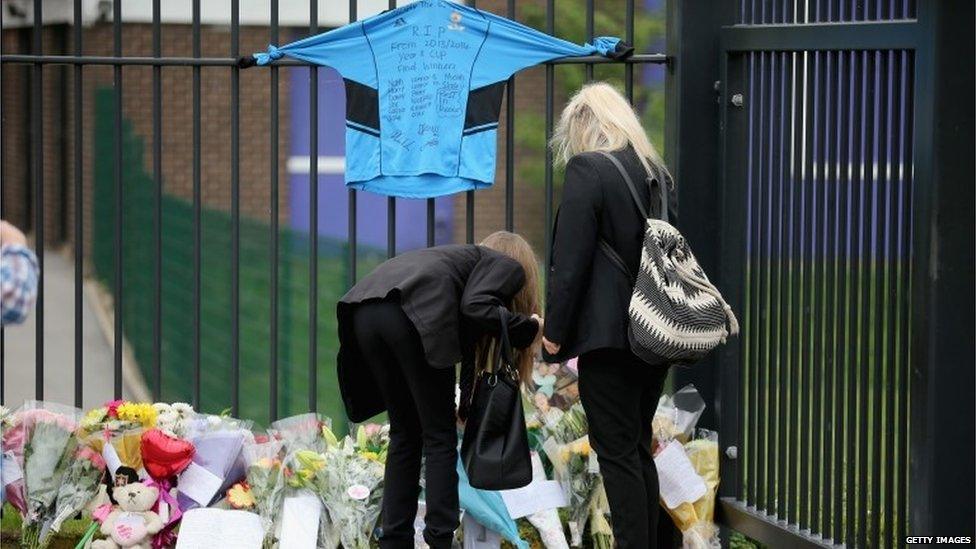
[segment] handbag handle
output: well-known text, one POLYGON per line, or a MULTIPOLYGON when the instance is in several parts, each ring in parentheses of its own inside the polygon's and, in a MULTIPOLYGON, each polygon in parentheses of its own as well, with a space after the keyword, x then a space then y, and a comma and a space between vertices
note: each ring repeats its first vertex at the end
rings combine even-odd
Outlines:
POLYGON ((508 328, 510 313, 506 307, 499 305, 498 307, 500 324, 499 337, 499 344, 497 353, 495 359, 493 369, 487 373, 491 375, 496 375, 504 368, 511 368, 514 361, 513 356, 513 351, 511 346, 508 332, 508 328))

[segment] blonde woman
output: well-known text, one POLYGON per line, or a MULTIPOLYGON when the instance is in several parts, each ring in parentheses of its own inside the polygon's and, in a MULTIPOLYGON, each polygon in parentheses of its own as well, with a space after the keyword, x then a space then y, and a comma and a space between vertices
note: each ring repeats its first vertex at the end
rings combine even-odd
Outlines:
POLYGON ((478 245, 448 245, 407 252, 385 262, 360 281, 340 301, 337 308, 340 345, 338 369, 340 387, 349 419, 359 422, 387 410, 391 426, 382 505, 382 547, 413 547, 422 455, 426 460, 426 513, 424 538, 431 548, 449 548, 459 521, 456 417, 464 420, 476 369, 485 367, 491 340, 503 330, 499 306, 511 310, 507 327, 522 379, 531 374, 533 349, 541 339, 543 324, 539 315, 538 262, 529 244, 519 235, 498 231, 478 245), (455 412, 455 364, 462 363, 461 409, 455 412))
MULTIPOLYGON (((580 397, 589 420, 591 442, 597 453, 610 505, 613 528, 618 548, 655 548, 659 506, 658 480, 651 453, 651 421, 668 369, 645 364, 630 351, 627 335, 628 307, 633 283, 598 247, 601 240, 610 245, 625 261, 630 272, 638 272, 645 223, 620 172, 602 153, 607 151, 623 165, 652 216, 659 217, 661 208, 657 184, 671 185, 662 160, 649 141, 630 105, 618 91, 604 82, 584 86, 564 108, 552 141, 556 164, 565 165, 565 182, 553 236, 552 267, 548 283, 544 346, 547 360, 556 361, 578 356, 580 397)), ((673 191, 669 203, 671 219, 675 217, 673 191)))

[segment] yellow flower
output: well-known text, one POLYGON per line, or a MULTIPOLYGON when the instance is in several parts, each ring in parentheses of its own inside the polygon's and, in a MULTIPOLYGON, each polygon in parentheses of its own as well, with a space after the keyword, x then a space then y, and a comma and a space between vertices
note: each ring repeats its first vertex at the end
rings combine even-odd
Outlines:
POLYGON ((150 428, 155 426, 157 416, 157 412, 150 403, 137 403, 127 402, 120 405, 116 411, 120 420, 143 424, 142 427, 150 428))
POLYGON ((84 429, 90 429, 96 426, 104 420, 107 413, 107 407, 98 407, 87 412, 80 422, 80 426, 84 429))
POLYGON ((367 452, 362 452, 360 455, 364 458, 368 460, 375 461, 380 461, 379 458, 379 454, 375 452, 369 451, 365 451, 367 452))
POLYGON ((242 509, 254 507, 256 503, 254 496, 249 486, 245 481, 234 485, 227 491, 227 499, 231 506, 237 509, 242 509))
POLYGON ((572 448, 572 452, 579 454, 583 456, 588 456, 590 452, 591 448, 588 439, 584 438, 573 443, 572 448))

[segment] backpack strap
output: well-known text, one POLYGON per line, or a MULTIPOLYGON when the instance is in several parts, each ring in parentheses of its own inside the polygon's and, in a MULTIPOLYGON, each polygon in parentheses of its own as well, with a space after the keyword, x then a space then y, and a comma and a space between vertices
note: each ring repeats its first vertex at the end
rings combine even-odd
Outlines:
POLYGON ((637 207, 645 219, 649 219, 649 212, 642 203, 640 196, 634 183, 624 167, 617 158, 608 152, 604 151, 598 151, 604 156, 610 160, 623 178, 630 192, 637 207))
POLYGON ((636 281, 636 278, 630 270, 622 258, 605 239, 601 237, 598 241, 598 245, 600 249, 604 254, 614 265, 617 268, 625 274, 633 285, 636 281))
MULTIPOLYGON (((636 187, 632 179, 618 159, 608 152, 604 151, 598 151, 604 156, 611 161, 624 180, 638 209, 645 219, 649 219, 649 212, 643 205, 636 187)), ((600 249, 609 260, 622 272, 626 275, 633 285, 636 280, 635 274, 631 272, 626 263, 607 240, 601 237, 598 241, 598 245, 600 249)))

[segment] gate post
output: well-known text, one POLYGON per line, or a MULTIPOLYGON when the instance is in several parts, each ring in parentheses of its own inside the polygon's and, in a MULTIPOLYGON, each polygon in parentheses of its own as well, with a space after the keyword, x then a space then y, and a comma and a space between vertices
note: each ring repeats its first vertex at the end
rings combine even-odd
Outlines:
POLYGON ((918 2, 918 19, 922 34, 917 55, 917 117, 914 241, 912 308, 912 334, 911 419, 909 445, 909 488, 908 536, 973 536, 976 532, 972 504, 974 480, 974 411, 972 392, 975 381, 973 361, 974 345, 973 221, 974 217, 973 98, 974 89, 972 25, 974 3, 964 0, 918 2))
MULTIPOLYGON (((716 84, 719 79, 719 31, 731 2, 709 1, 683 2, 667 2, 667 37, 668 73, 666 81, 665 158, 678 187, 678 227, 694 248, 696 257, 706 271, 716 276, 719 271, 720 191, 717 183, 720 179, 719 162, 719 108, 716 84)), ((693 382, 708 404, 700 422, 704 426, 717 427, 717 358, 714 352, 690 369, 673 369, 673 386, 678 387, 693 382)), ((721 289, 722 280, 714 280, 721 289)))

